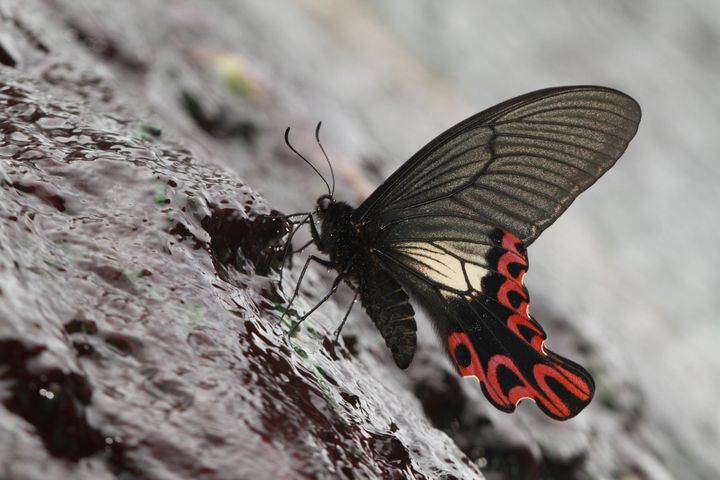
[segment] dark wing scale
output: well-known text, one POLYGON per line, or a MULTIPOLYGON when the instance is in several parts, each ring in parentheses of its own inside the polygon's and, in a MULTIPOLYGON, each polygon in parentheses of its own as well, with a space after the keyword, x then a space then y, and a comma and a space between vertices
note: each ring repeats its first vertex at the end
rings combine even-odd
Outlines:
POLYGON ((353 214, 354 224, 360 227, 378 261, 428 310, 462 376, 477 376, 488 399, 501 410, 512 411, 521 398, 532 398, 545 413, 560 420, 576 415, 591 399, 595 388, 591 377, 581 366, 544 348, 545 332, 528 312, 529 296, 521 281, 528 267, 526 247, 569 206, 574 199, 614 164, 636 132, 641 113, 636 101, 620 92, 602 87, 568 87, 542 90, 512 99, 463 121, 437 137, 389 177, 353 214))
POLYGON ((368 222, 380 229, 418 213, 441 216, 451 214, 468 216, 516 233, 527 246, 568 207, 577 195, 586 189, 614 164, 636 132, 641 110, 633 99, 613 89, 580 86, 541 90, 510 100, 467 119, 438 136, 389 177, 354 213, 354 220, 368 222))

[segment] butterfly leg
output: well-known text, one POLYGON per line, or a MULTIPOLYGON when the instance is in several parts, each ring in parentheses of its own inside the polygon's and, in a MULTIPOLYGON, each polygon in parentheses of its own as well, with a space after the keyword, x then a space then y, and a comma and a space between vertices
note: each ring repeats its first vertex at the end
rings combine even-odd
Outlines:
POLYGON ((320 234, 315 224, 315 220, 311 214, 309 214, 310 226, 312 239, 315 244, 323 251, 323 243, 320 234))
POLYGON ((287 313, 290 309, 299 292, 300 287, 305 274, 309 265, 312 260, 328 268, 332 268, 334 265, 333 263, 321 258, 312 255, 308 257, 302 270, 292 296, 288 303, 285 311, 281 317, 281 322, 287 313))
MULTIPOLYGON (((293 335, 301 323, 306 319, 335 293, 340 283, 344 277, 346 271, 342 271, 334 280, 330 290, 317 304, 300 318, 293 326, 287 335, 291 336, 293 335)), ((319 258, 310 256, 310 259, 321 260, 327 264, 331 263, 319 258)), ((309 260, 306 264, 306 268, 309 263, 309 260)))
POLYGON ((291 251, 292 244, 292 240, 294 236, 303 224, 304 224, 311 218, 311 214, 307 214, 303 220, 298 223, 291 232, 286 243, 285 250, 283 254, 283 259, 281 267, 279 274, 279 278, 278 283, 282 290, 282 285, 283 275, 286 263, 286 259, 290 253, 295 253, 291 251))
POLYGON ((356 292, 350 305, 341 323, 335 332, 335 336, 334 343, 338 343, 340 333, 346 322, 356 302, 357 298, 359 294, 356 292))

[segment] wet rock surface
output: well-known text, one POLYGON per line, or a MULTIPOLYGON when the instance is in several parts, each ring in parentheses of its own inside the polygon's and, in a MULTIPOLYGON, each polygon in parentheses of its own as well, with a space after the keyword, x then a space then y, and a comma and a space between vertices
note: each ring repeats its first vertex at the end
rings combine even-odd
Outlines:
MULTIPOLYGON (((553 348, 589 367, 600 387, 591 408, 570 422, 551 422, 525 402, 512 417, 492 410, 475 384, 459 380, 425 323, 420 325, 420 349, 407 373, 397 370, 369 320, 356 309, 337 346, 331 336, 352 297, 342 291, 288 339, 290 321, 325 294, 330 276, 322 270, 310 269, 299 302, 283 321, 280 316, 299 272, 295 258, 281 289, 278 275, 288 223, 277 214, 309 208, 320 182, 281 143, 286 124, 313 125, 308 103, 332 100, 339 92, 305 83, 312 65, 288 59, 292 49, 269 41, 273 32, 312 31, 323 18, 310 2, 301 7, 288 3, 284 14, 276 17, 265 3, 144 2, 130 6, 108 1, 0 1, 0 291, 0 475, 4 478, 240 478, 569 478, 665 479, 683 468, 710 479, 706 466, 682 464, 692 457, 679 453, 674 467, 661 460, 673 442, 643 415, 644 395, 632 372, 617 368, 591 339, 540 302, 533 310, 552 334, 553 348), (277 205, 258 195, 259 188, 277 205)), ((339 139, 336 159, 340 185, 361 197, 366 191, 363 169, 376 181, 375 150, 362 147, 373 133, 352 130, 339 139), (357 165, 343 156, 358 152, 357 165)), ((319 45, 342 66, 344 50, 318 34, 309 45, 319 45)), ((313 147, 310 126, 298 138, 299 148, 313 147)))
POLYGON ((324 335, 308 328, 307 348, 289 342, 277 311, 285 300, 276 286, 282 239, 289 225, 235 175, 211 165, 177 139, 135 107, 134 98, 103 75, 95 56, 134 73, 139 63, 128 59, 116 41, 83 31, 67 52, 37 52, 35 69, 2 68, 0 91, 0 148, 2 180, 0 370, 2 393, 0 458, 4 478, 263 478, 474 477, 480 473, 444 434, 429 427, 410 391, 395 392, 355 362, 343 347, 333 348, 335 360, 325 350, 324 335), (75 52, 80 56, 71 63, 60 57, 75 52), (85 49, 89 42, 97 47, 88 57, 85 49))

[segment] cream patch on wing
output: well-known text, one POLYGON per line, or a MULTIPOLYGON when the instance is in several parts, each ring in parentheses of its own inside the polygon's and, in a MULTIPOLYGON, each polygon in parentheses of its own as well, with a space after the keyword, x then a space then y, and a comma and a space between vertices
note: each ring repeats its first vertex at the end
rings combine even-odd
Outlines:
POLYGON ((434 240, 433 244, 459 258, 461 258, 476 264, 481 263, 487 266, 486 258, 488 253, 491 249, 491 246, 479 243, 467 241, 445 240, 434 240))
POLYGON ((488 270, 484 268, 474 264, 466 264, 465 269, 472 288, 478 291, 482 291, 481 282, 482 278, 488 273, 488 270))
POLYGON ((422 242, 410 242, 396 246, 397 250, 411 258, 410 266, 414 268, 422 275, 431 281, 456 291, 466 292, 472 289, 480 290, 481 279, 488 271, 479 266, 462 262, 457 258, 432 243, 422 242))

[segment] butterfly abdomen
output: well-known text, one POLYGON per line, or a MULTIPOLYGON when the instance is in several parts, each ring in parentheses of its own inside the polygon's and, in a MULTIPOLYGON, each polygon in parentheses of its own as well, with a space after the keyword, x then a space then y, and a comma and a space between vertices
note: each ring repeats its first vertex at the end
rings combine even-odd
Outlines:
POLYGON ((363 306, 385 340, 386 344, 391 351, 397 366, 404 369, 408 367, 412 360, 416 347, 416 323, 414 317, 414 310, 409 301, 409 297, 395 279, 379 267, 369 264, 359 272, 357 289, 363 306))
POLYGON ((410 304, 408 296, 397 281, 378 264, 377 260, 369 254, 373 243, 367 238, 361 237, 360 228, 353 223, 352 218, 353 208, 346 203, 333 201, 321 210, 322 229, 316 242, 320 250, 329 255, 335 269, 343 275, 344 280, 356 291, 365 310, 380 332, 392 354, 395 362, 399 368, 407 368, 411 362, 416 348, 416 325, 413 308, 410 304))

